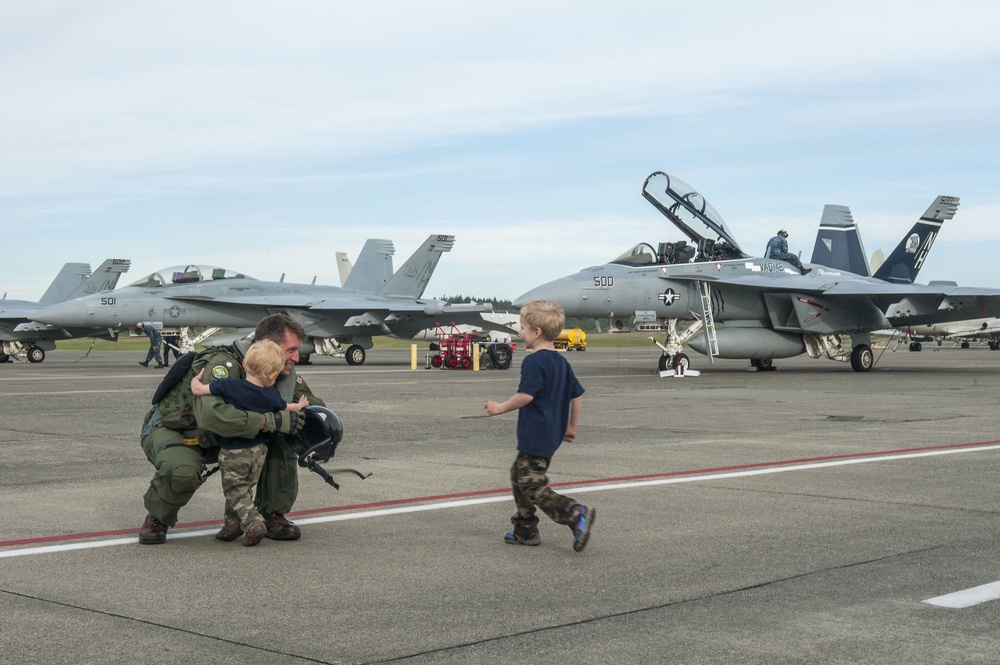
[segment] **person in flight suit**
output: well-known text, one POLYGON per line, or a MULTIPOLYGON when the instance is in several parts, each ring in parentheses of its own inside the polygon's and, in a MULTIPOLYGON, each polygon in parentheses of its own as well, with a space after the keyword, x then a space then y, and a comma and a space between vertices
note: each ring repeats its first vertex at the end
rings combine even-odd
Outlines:
MULTIPOLYGON (((156 470, 144 497, 147 515, 138 535, 141 544, 160 544, 165 542, 168 529, 176 524, 179 510, 185 506, 206 478, 206 465, 216 462, 218 451, 218 436, 254 438, 261 432, 273 433, 255 496, 255 505, 264 520, 268 539, 295 540, 301 537, 300 528, 284 518, 298 496, 297 455, 284 441, 285 436, 301 430, 305 418, 294 412, 257 413, 240 410, 214 395, 194 398, 189 381, 204 368, 203 382, 233 377, 245 378, 241 360, 252 341, 240 340, 231 346, 215 347, 197 353, 189 368, 146 415, 141 436, 141 447, 156 470)), ((285 362, 274 385, 286 402, 297 402, 304 394, 310 404, 324 406, 324 401, 314 395, 295 369, 306 333, 297 322, 283 314, 276 314, 259 321, 253 340, 270 339, 281 348, 285 362)), ((233 541, 244 533, 238 522, 227 522, 215 537, 221 540, 233 541)), ((183 365, 179 361, 170 372, 176 373, 183 365)))
POLYGON ((799 269, 800 273, 804 275, 811 272, 811 268, 804 268, 798 256, 789 252, 788 247, 787 238, 789 234, 783 229, 778 231, 776 235, 769 240, 766 247, 765 258, 769 258, 787 261, 799 269))

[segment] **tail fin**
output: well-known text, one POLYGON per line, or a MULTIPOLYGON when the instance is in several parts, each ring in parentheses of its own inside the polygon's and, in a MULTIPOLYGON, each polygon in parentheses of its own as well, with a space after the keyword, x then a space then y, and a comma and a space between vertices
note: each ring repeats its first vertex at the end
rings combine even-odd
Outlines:
POLYGON ((115 289, 121 275, 129 270, 131 261, 127 259, 106 259, 82 284, 66 298, 67 300, 101 292, 115 289))
POLYGON ((91 274, 90 264, 84 263, 66 263, 41 298, 40 303, 51 304, 62 302, 70 297, 73 292, 80 287, 91 274))
POLYGON ((350 270, 349 274, 344 278, 342 273, 342 286, 346 288, 367 293, 377 293, 389 281, 393 274, 392 257, 395 252, 392 241, 381 239, 368 239, 358 256, 357 263, 350 270))
POLYGON ((409 297, 418 298, 422 296, 442 254, 451 250, 454 244, 455 236, 432 234, 424 243, 386 283, 378 292, 378 295, 409 297))
POLYGON ((336 259, 341 285, 343 287, 353 267, 353 265, 347 256, 346 252, 335 252, 336 259))
POLYGON ((913 283, 931 248, 944 221, 953 218, 959 204, 959 197, 939 196, 916 223, 872 277, 894 283, 913 283))
POLYGON ((870 273, 859 230, 853 219, 850 209, 844 206, 827 204, 824 209, 810 262, 839 270, 847 271, 867 277, 870 273))

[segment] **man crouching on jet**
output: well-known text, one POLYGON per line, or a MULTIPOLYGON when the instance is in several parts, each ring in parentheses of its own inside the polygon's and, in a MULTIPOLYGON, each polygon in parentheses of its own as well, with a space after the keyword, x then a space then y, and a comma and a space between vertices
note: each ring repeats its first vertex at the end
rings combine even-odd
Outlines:
MULTIPOLYGON (((209 385, 213 380, 232 377, 245 378, 241 360, 252 341, 244 338, 230 346, 216 347, 183 357, 176 362, 157 391, 143 425, 140 445, 156 470, 143 499, 148 513, 138 535, 141 544, 160 544, 165 542, 168 529, 176 524, 179 510, 189 501, 208 475, 206 465, 216 462, 218 453, 217 436, 255 438, 260 431, 273 433, 254 503, 265 522, 268 538, 275 540, 295 540, 301 537, 300 528, 285 518, 295 501, 298 489, 297 455, 285 442, 285 437, 300 431, 304 422, 303 414, 293 412, 257 413, 244 411, 227 404, 218 396, 193 397, 190 385, 191 378, 204 368, 202 381, 209 385)), ((274 385, 288 403, 296 402, 304 394, 310 404, 324 406, 324 402, 313 394, 295 370, 306 333, 296 321, 284 314, 274 314, 259 321, 253 336, 253 340, 270 339, 281 348, 286 362, 274 385)), ((231 541, 243 535, 239 522, 226 522, 216 535, 217 539, 231 541)))

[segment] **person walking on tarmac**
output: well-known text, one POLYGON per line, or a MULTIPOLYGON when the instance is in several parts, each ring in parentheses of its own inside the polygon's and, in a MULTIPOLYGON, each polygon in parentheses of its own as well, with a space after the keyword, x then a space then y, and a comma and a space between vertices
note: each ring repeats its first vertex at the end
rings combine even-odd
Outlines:
POLYGON ((804 275, 811 272, 812 268, 804 268, 798 256, 789 252, 788 247, 787 238, 789 234, 786 230, 780 229, 777 234, 768 241, 765 252, 765 258, 769 258, 787 261, 799 269, 800 273, 804 275))
POLYGON ((169 367, 170 357, 171 352, 173 353, 175 362, 179 358, 181 354, 179 350, 180 344, 180 336, 174 332, 169 333, 162 333, 162 347, 163 363, 164 367, 169 367))
MULTIPOLYGON (((139 533, 139 542, 143 544, 165 543, 168 529, 176 524, 179 511, 188 503, 207 476, 206 465, 218 461, 218 436, 254 438, 261 432, 272 433, 253 504, 264 520, 268 538, 274 540, 295 540, 301 537, 300 528, 285 518, 294 503, 298 493, 297 455, 285 441, 286 436, 300 431, 306 419, 296 412, 255 413, 242 410, 213 395, 193 397, 190 380, 204 368, 203 382, 231 377, 245 378, 242 360, 252 341, 244 338, 229 346, 215 347, 182 357, 168 373, 154 397, 154 407, 146 414, 141 433, 141 446, 147 458, 157 469, 143 498, 147 514, 139 533)), ((274 384, 285 402, 297 402, 304 394, 310 404, 325 406, 295 370, 300 348, 307 335, 301 326, 287 315, 277 313, 259 321, 253 336, 254 340, 270 339, 282 350, 285 362, 274 384)), ((230 542, 244 534, 238 521, 226 522, 215 537, 230 542)))
POLYGON ((149 339, 150 344, 145 361, 140 361, 139 364, 145 367, 149 367, 149 362, 154 358, 157 362, 156 369, 167 367, 161 358, 162 337, 159 331, 151 324, 146 324, 140 321, 136 326, 138 330, 145 333, 149 339))

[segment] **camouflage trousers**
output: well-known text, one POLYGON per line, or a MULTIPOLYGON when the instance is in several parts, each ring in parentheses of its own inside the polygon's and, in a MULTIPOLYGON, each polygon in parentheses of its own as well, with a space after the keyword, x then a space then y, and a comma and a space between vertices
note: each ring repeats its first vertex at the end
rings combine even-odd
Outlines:
POLYGON ((221 449, 219 453, 219 462, 222 486, 225 499, 225 520, 229 522, 238 520, 245 532, 253 525, 253 522, 263 520, 254 504, 253 492, 260 478, 267 451, 267 444, 261 443, 248 448, 221 449))
POLYGON ((558 524, 570 525, 573 510, 578 503, 575 499, 561 495, 549 488, 546 473, 550 463, 550 459, 528 455, 519 452, 510 469, 510 476, 517 513, 510 519, 516 533, 536 533, 539 520, 535 509, 540 509, 558 524))

